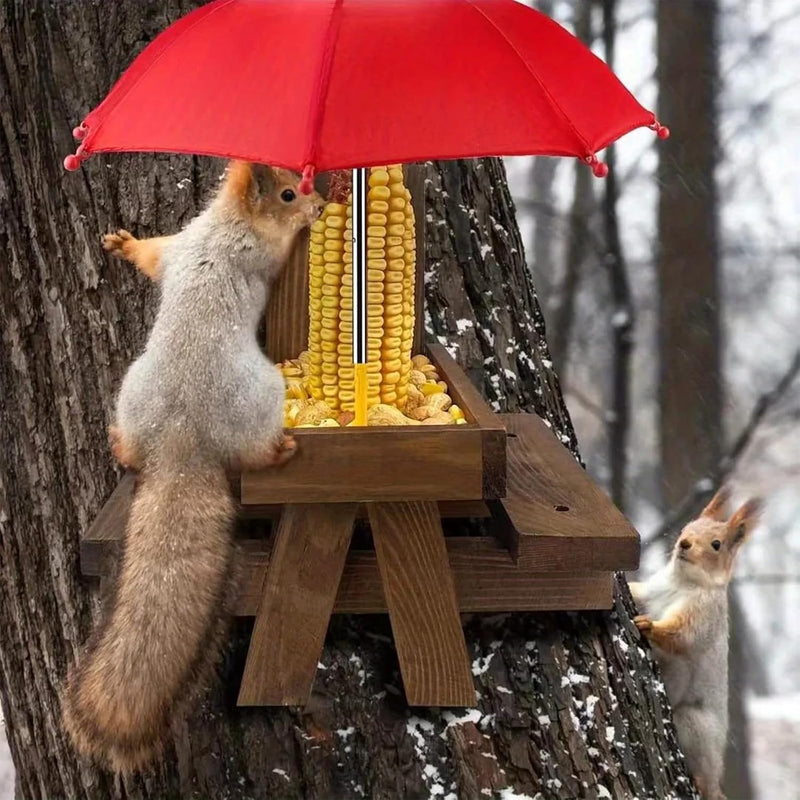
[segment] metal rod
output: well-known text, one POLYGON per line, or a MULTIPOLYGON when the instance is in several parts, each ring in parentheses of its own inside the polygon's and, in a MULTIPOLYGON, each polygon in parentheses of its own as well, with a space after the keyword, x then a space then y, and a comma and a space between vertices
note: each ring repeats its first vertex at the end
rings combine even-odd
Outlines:
POLYGON ((367 363, 368 341, 367 310, 367 217, 368 169, 364 168, 353 169, 352 180, 352 226, 353 278, 353 362, 355 366, 355 425, 366 425, 367 417, 367 363))

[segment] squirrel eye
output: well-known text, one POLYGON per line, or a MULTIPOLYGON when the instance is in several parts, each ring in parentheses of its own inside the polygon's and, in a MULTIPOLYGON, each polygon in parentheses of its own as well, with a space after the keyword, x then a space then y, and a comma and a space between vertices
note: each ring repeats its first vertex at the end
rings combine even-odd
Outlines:
POLYGON ((721 546, 721 541, 717 539, 716 539, 711 542, 712 547, 715 551, 719 551, 721 546))
POLYGON ((296 196, 295 192, 291 189, 284 189, 281 193, 280 197, 283 202, 289 203, 293 201, 296 196))

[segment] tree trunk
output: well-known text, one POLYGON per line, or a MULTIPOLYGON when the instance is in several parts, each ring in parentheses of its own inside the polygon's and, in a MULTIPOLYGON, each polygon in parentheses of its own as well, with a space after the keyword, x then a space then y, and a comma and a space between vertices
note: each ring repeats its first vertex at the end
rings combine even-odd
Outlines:
POLYGON ((673 136, 659 144, 658 272, 660 299, 659 321, 662 484, 664 507, 677 507, 700 478, 716 479, 722 450, 720 353, 718 220, 715 176, 718 154, 716 109, 718 85, 716 0, 680 0, 657 3, 659 107, 660 116, 670 126, 673 136))
MULTIPOLYGON (((676 745, 668 708, 650 656, 631 623, 627 591, 621 587, 613 613, 498 615, 465 620, 477 692, 477 710, 454 714, 432 709, 406 708, 388 622, 384 617, 334 618, 310 706, 305 709, 236 709, 235 700, 251 623, 237 622, 217 682, 194 713, 177 719, 163 758, 151 772, 123 781, 73 757, 59 723, 59 690, 67 666, 88 634, 96 608, 78 574, 78 539, 118 480, 107 452, 105 428, 123 369, 141 346, 156 303, 153 289, 130 267, 104 257, 97 234, 124 223, 138 234, 173 231, 195 214, 221 168, 208 160, 160 156, 95 156, 77 175, 64 174, 60 160, 73 147, 70 126, 95 104, 140 48, 192 4, 166 0, 113 3, 21 1, 0 4, 0 318, 3 322, 0 391, 0 678, 3 712, 16 769, 18 798, 52 800, 175 798, 443 798, 477 800, 506 788, 544 798, 693 798, 676 745)), ((540 414, 577 457, 575 437, 549 356, 501 162, 489 160, 428 165, 427 294, 429 331, 455 347, 459 360, 499 409, 526 409, 540 414)))
MULTIPOLYGON (((569 217, 568 232, 563 279, 559 288, 557 304, 551 301, 545 308, 548 322, 550 351, 561 374, 565 375, 569 361, 576 302, 592 236, 592 214, 594 210, 594 177, 581 161, 576 161, 572 166, 574 174, 571 211, 569 217)), ((576 6, 574 25, 576 37, 589 47, 593 45, 592 19, 593 3, 583 3, 576 6)))
MULTIPOLYGON (((620 234, 617 206, 619 192, 616 174, 616 148, 613 144, 607 151, 606 159, 609 169, 603 202, 603 214, 605 241, 604 263, 608 272, 613 305, 611 318, 612 348, 612 409, 608 425, 610 480, 610 492, 612 500, 621 509, 625 508, 628 438, 630 423, 630 376, 634 334, 634 309, 620 234)), ((603 37, 606 61, 613 70, 615 59, 616 27, 616 0, 603 0, 603 37)))
MULTIPOLYGON (((660 117, 671 129, 672 137, 659 145, 658 273, 660 297, 659 327, 660 345, 660 376, 659 381, 663 502, 667 509, 680 506, 693 492, 699 480, 718 485, 723 443, 717 186, 715 176, 718 159, 718 132, 717 109, 719 84, 717 0, 679 0, 657 3, 658 72, 660 117)), ((731 796, 741 800, 752 798, 746 713, 742 697, 746 684, 739 610, 732 597, 732 657, 730 661, 730 731, 724 784, 731 796)))

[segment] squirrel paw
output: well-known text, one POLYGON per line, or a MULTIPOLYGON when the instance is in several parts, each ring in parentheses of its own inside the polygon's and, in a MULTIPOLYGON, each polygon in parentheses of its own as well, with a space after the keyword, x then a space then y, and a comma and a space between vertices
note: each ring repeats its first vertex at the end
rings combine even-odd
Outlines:
POLYGON ((240 457, 239 462, 239 468, 249 470, 259 470, 283 465, 294 456, 297 450, 297 442, 293 436, 283 434, 277 441, 272 440, 263 448, 240 457))
POLYGON ((120 228, 116 233, 107 234, 102 237, 101 241, 104 249, 113 255, 119 258, 125 258, 127 243, 135 241, 135 237, 128 231, 120 228))
POLYGON ((110 426, 108 430, 108 436, 110 448, 113 457, 123 468, 136 471, 140 469, 142 459, 136 447, 124 434, 118 426, 110 426))
POLYGON ((633 619, 634 623, 640 632, 646 635, 648 633, 653 629, 653 621, 648 615, 638 615, 633 619))
POLYGON ((274 460, 272 463, 273 466, 279 466, 285 463, 295 455, 297 450, 297 443, 294 437, 290 435, 283 434, 279 440, 274 450, 274 460))

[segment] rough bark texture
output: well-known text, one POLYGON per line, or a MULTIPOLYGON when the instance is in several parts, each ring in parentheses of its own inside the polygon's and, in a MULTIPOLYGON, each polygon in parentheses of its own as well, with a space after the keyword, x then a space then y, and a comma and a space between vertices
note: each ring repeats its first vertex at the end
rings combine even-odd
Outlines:
MULTIPOLYGON (((142 156, 95 157, 75 176, 63 173, 60 160, 72 147, 70 127, 99 99, 138 50, 191 4, 169 0, 119 2, 21 0, 0 4, 0 396, 0 696, 18 777, 17 796, 28 800, 143 800, 147 798, 446 798, 472 800, 498 793, 504 787, 539 798, 692 798, 654 664, 630 622, 630 606, 621 598, 614 613, 499 616, 467 620, 467 639, 474 665, 478 709, 457 714, 405 706, 387 618, 336 618, 327 640, 312 703, 305 711, 235 708, 249 625, 237 623, 216 685, 193 715, 178 720, 161 765, 145 775, 124 781, 75 760, 59 726, 58 695, 66 668, 89 631, 96 607, 78 573, 78 538, 118 480, 108 456, 105 431, 115 389, 126 365, 141 346, 156 303, 152 288, 130 267, 105 258, 97 234, 124 223, 138 234, 173 231, 194 214, 220 168, 200 159, 142 156)), ((575 438, 546 349, 543 323, 524 258, 500 161, 429 165, 427 234, 430 266, 426 289, 431 331, 453 345, 460 360, 498 408, 524 409, 540 413, 577 457, 575 438)))
POLYGON ((718 154, 716 109, 718 85, 716 0, 682 0, 657 3, 659 112, 672 131, 672 137, 659 143, 658 274, 660 297, 659 327, 660 349, 660 377, 659 382, 663 501, 666 509, 677 507, 700 478, 716 479, 722 446, 721 407, 718 221, 715 176, 718 154))
MULTIPOLYGON (((659 326, 660 377, 659 382, 663 500, 665 509, 676 508, 691 496, 698 481, 707 478, 715 487, 718 483, 723 442, 723 395, 721 369, 718 206, 715 173, 718 161, 718 121, 719 69, 718 48, 719 8, 716 0, 679 0, 657 3, 659 115, 671 127, 672 137, 659 144, 658 274, 660 297, 659 326)), ((725 787, 732 797, 746 800, 754 795, 749 770, 747 720, 742 698, 747 678, 740 649, 733 649, 730 664, 730 730, 725 787)), ((738 644, 743 632, 733 631, 733 642, 738 644)), ((742 617, 734 608, 732 626, 742 617)))

